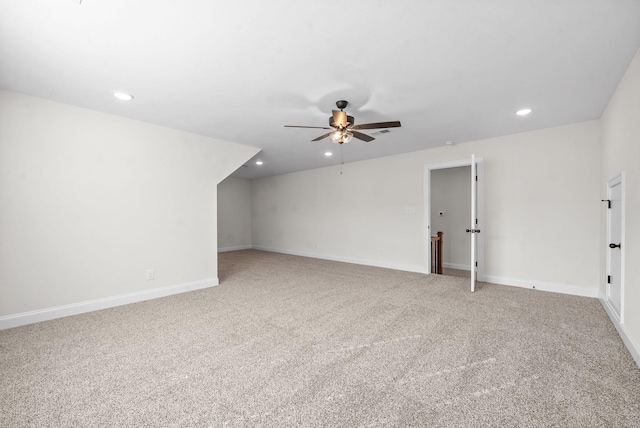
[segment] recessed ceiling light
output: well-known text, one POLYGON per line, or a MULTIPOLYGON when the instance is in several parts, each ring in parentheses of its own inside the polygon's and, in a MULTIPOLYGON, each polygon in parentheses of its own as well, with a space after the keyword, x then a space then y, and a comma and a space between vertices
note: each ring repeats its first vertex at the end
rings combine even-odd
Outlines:
POLYGON ((324 155, 328 157, 332 156, 332 152, 325 152, 324 155))
POLYGON ((256 165, 263 165, 263 161, 256 161, 256 163, 255 161, 256 165))
POLYGON ((124 101, 131 101, 134 97, 133 95, 120 91, 114 91, 113 94, 117 99, 124 101))
POLYGON ((518 110, 516 113, 516 115, 521 116, 525 116, 531 113, 532 111, 532 109, 530 108, 523 108, 525 109, 518 110))

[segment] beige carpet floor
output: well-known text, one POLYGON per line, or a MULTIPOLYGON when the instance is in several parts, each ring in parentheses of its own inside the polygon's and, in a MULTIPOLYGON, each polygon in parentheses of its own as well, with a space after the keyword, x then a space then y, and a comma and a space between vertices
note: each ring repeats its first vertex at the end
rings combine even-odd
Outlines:
POLYGON ((426 275, 249 250, 219 254, 220 286, 212 288, 7 330, 0 331, 0 427, 478 427, 483 426, 538 427, 640 427, 640 372, 598 301, 594 299, 481 283, 474 294, 469 293, 467 279, 450 276, 426 275))

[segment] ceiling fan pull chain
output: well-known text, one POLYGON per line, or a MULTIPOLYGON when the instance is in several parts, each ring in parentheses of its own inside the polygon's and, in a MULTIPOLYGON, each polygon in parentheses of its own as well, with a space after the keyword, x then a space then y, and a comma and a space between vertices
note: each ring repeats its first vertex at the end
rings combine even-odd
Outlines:
POLYGON ((340 144, 340 155, 341 159, 340 172, 341 176, 343 173, 343 163, 344 165, 343 156, 343 146, 344 145, 340 144))

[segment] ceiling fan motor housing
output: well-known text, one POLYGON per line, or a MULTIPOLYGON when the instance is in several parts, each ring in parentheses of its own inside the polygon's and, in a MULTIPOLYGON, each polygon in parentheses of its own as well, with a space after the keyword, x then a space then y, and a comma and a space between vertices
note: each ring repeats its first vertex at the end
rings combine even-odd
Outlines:
POLYGON ((331 127, 340 128, 346 128, 347 126, 351 126, 355 124, 355 121, 353 116, 346 115, 347 121, 347 123, 343 124, 338 123, 338 124, 335 123, 334 118, 333 116, 329 117, 329 123, 331 127))
POLYGON ((336 102, 336 106, 341 110, 342 110, 348 106, 348 101, 344 100, 340 100, 336 102))

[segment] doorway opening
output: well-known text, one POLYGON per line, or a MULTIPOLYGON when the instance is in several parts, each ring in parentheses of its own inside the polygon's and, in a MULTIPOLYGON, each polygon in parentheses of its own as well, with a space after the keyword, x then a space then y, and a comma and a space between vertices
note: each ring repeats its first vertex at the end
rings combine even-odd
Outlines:
POLYGON ((442 253, 440 258, 442 263, 442 274, 467 278, 471 279, 471 290, 475 288, 475 279, 482 281, 484 276, 483 237, 481 232, 483 228, 483 177, 482 158, 472 158, 455 161, 436 163, 425 165, 424 175, 425 189, 424 210, 426 230, 425 237, 426 271, 431 272, 432 257, 434 257, 431 236, 437 236, 437 232, 442 232, 442 253), (475 236, 470 237, 475 231, 475 236))

